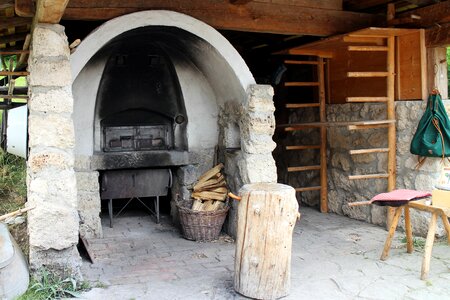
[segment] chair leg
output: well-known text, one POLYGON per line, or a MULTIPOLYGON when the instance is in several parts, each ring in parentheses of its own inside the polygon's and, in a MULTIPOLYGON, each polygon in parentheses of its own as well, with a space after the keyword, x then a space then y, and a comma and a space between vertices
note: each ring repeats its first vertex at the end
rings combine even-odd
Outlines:
POLYGON ((442 219, 447 235, 448 244, 450 245, 450 223, 447 216, 444 212, 441 212, 441 215, 442 219))
POLYGON ((380 259, 384 261, 385 260, 386 260, 389 254, 389 252, 393 236, 394 236, 398 223, 403 207, 402 206, 395 208, 395 211, 389 231, 388 236, 385 243, 382 254, 380 259))
POLYGON ((412 228, 410 216, 409 206, 404 206, 405 225, 405 229, 407 242, 407 253, 412 253, 414 249, 413 243, 412 228))
POLYGON ((422 264, 421 275, 421 279, 424 280, 428 277, 430 267, 430 263, 431 255, 435 237, 437 218, 438 217, 436 212, 433 212, 432 215, 430 222, 427 236, 426 241, 424 255, 422 264))

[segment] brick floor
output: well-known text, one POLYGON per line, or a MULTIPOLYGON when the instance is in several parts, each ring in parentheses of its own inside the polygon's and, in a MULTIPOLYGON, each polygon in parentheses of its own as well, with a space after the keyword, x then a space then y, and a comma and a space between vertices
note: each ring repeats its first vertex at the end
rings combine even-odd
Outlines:
MULTIPOLYGON (((291 278, 291 294, 284 299, 450 299, 450 247, 443 242, 439 242, 434 247, 429 281, 419 280, 421 262, 423 253, 419 251, 407 255, 404 244, 400 241, 404 234, 397 231, 388 261, 380 261, 379 258, 387 233, 383 228, 332 214, 322 214, 310 208, 301 208, 302 218, 294 230, 291 278)), ((84 299, 171 299, 244 299, 233 290, 234 243, 223 235, 219 241, 208 243, 199 243, 183 239, 178 229, 172 226, 166 216, 158 226, 148 215, 125 215, 115 219, 114 228, 109 228, 107 219, 103 225, 104 239, 89 240, 90 248, 95 257, 94 263, 84 262, 82 272, 85 278, 92 282, 92 286, 99 284, 108 288, 96 288, 82 295, 84 299)))

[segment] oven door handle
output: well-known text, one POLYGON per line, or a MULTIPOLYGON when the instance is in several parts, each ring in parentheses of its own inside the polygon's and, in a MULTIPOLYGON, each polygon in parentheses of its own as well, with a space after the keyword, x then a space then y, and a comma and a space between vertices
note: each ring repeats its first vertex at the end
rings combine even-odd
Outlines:
POLYGON ((107 185, 108 179, 107 181, 107 176, 105 173, 103 176, 103 182, 101 190, 104 192, 107 191, 107 185))
POLYGON ((171 188, 172 186, 173 181, 171 180, 173 180, 172 176, 172 172, 171 169, 168 169, 169 177, 169 181, 168 188, 171 188))

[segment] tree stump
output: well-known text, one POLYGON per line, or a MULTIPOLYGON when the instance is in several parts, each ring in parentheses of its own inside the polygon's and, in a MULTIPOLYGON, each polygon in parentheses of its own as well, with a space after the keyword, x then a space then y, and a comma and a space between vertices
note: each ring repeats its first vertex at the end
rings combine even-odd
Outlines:
POLYGON ((248 184, 241 188, 240 193, 242 198, 239 204, 235 262, 234 287, 237 292, 245 296, 258 299, 275 299, 288 295, 290 287, 291 250, 293 229, 299 215, 298 210, 298 203, 295 196, 295 190, 287 185, 272 183, 258 183, 256 184, 248 184))

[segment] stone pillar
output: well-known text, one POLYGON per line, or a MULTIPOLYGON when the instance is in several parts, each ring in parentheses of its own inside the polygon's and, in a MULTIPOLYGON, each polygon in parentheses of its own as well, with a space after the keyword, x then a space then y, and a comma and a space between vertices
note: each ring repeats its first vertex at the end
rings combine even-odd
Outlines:
POLYGON ((102 238, 102 229, 100 216, 101 208, 100 190, 99 183, 99 173, 96 171, 77 171, 76 174, 77 186, 78 206, 80 221, 80 236, 88 239, 97 238, 102 238))
POLYGON ((275 128, 275 119, 274 114, 275 108, 273 102, 273 90, 271 86, 267 85, 251 85, 248 90, 248 98, 240 119, 240 129, 242 153, 243 157, 239 162, 239 169, 244 184, 266 182, 277 182, 277 172, 275 162, 271 153, 275 149, 276 145, 272 138, 275 128))
POLYGON ((77 247, 79 232, 79 223, 76 182, 76 178, 74 170, 74 131, 72 118, 73 102, 71 87, 70 53, 63 26, 38 23, 34 30, 31 53, 29 60, 29 91, 30 95, 29 106, 29 154, 27 168, 28 205, 37 207, 28 214, 28 229, 30 245, 30 263, 33 271, 43 266, 50 269, 72 275, 80 276, 79 269, 81 262, 77 247))

